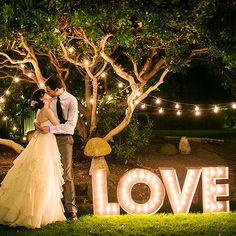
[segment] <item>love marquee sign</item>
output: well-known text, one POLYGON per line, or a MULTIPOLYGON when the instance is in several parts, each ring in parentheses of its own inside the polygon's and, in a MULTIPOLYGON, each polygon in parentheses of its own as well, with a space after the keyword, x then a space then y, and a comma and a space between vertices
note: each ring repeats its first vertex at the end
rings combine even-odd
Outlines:
POLYGON ((162 180, 154 173, 145 169, 132 169, 124 174, 119 181, 117 189, 117 195, 118 203, 108 203, 107 180, 107 174, 105 169, 98 169, 94 171, 92 177, 93 199, 93 207, 94 215, 120 215, 120 207, 129 214, 133 215, 140 214, 151 215, 156 213, 163 205, 165 194, 167 194, 173 213, 188 213, 192 202, 193 197, 201 176, 202 176, 202 186, 203 212, 229 212, 229 200, 219 200, 218 197, 229 197, 229 183, 219 183, 221 179, 228 180, 228 167, 204 167, 202 168, 187 168, 187 172, 182 189, 181 191, 175 168, 159 168, 160 173, 162 180), (148 201, 143 204, 139 204, 132 199, 131 193, 133 186, 138 183, 145 183, 150 189, 150 197, 148 201))

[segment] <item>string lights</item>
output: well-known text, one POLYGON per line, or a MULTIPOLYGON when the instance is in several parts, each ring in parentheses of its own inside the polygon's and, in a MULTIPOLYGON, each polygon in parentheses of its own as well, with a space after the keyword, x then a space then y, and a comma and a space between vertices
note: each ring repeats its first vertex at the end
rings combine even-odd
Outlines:
MULTIPOLYGON (((157 114, 161 115, 168 111, 173 112, 178 116, 180 116, 185 112, 189 112, 196 116, 196 117, 200 117, 204 112, 211 112, 217 115, 221 111, 231 109, 236 110, 236 102, 232 102, 217 104, 199 104, 199 105, 188 103, 181 102, 177 101, 173 101, 158 97, 149 95, 147 97, 149 103, 145 103, 144 101, 133 100, 133 102, 137 107, 139 109, 148 111, 152 110, 157 110, 157 114)), ((3 112, 4 104, 6 102, 7 98, 11 93, 12 84, 16 84, 20 82, 20 78, 15 75, 12 80, 10 86, 4 91, 3 95, 0 95, 0 112, 2 115, 2 120, 7 122, 8 116, 3 112)), ((127 86, 124 82, 122 82, 117 78, 111 75, 108 76, 118 81, 116 84, 118 88, 120 93, 124 92, 128 95, 130 92, 129 88, 132 86, 130 85, 127 86)), ((25 64, 20 64, 20 67, 29 71, 27 74, 28 77, 31 78, 35 75, 33 71, 27 68, 25 64)), ((110 95, 106 95, 106 100, 110 102, 114 98, 112 94, 108 94, 110 95)), ((83 61, 83 65, 87 66, 91 63, 86 57, 83 61)), ((68 51, 71 55, 75 51, 75 47, 68 47, 68 51)), ((102 78, 106 78, 108 75, 105 71, 99 76, 102 78)), ((142 92, 138 90, 136 94, 136 99, 142 95, 142 92)), ((40 88, 44 88, 45 86, 44 82, 41 82, 39 85, 40 88)), ((17 128, 15 125, 11 129, 16 132, 17 128)), ((92 104, 95 101, 92 97, 89 102, 92 104)))

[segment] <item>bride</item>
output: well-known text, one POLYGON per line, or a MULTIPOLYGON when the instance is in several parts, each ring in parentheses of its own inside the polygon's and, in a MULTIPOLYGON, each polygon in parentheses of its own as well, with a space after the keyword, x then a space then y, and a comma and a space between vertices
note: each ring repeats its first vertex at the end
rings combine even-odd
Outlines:
MULTIPOLYGON (((57 145, 55 136, 50 133, 46 134, 42 134, 36 131, 29 143, 22 153, 15 159, 13 167, 9 171, 2 182, 0 189, 0 224, 9 225, 13 227, 18 226, 24 226, 28 228, 39 228, 42 226, 58 221, 62 221, 66 220, 64 213, 64 209, 61 201, 64 181, 62 177, 63 173, 62 165, 60 159, 60 154, 57 145)), ((59 124, 59 122, 49 107, 51 97, 43 89, 39 89, 32 95, 32 105, 39 109, 36 116, 36 120, 43 126, 50 124, 55 125, 59 124)))

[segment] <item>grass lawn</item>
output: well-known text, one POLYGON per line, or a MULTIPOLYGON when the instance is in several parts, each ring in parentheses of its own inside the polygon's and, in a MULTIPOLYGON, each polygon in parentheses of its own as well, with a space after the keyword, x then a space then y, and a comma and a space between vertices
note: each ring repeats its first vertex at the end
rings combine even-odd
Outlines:
POLYGON ((228 235, 236 235, 236 212, 232 212, 230 213, 215 213, 217 214, 209 213, 203 214, 195 213, 191 213, 187 215, 181 214, 173 215, 175 214, 167 214, 159 213, 152 216, 135 216, 125 215, 109 217, 96 217, 89 215, 82 215, 77 221, 71 222, 60 222, 49 225, 41 229, 26 229, 22 227, 12 228, 5 226, 0 226, 0 236, 15 235, 28 235, 32 236, 37 235, 41 235, 45 236, 50 235, 95 235, 166 235, 215 235, 219 236, 228 235))

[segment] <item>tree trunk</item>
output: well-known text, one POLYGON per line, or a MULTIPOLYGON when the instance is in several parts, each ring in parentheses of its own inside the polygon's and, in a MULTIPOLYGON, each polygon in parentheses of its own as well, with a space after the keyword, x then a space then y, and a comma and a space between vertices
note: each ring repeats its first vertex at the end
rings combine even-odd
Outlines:
POLYGON ((17 143, 11 140, 7 139, 0 139, 0 144, 6 146, 7 146, 13 149, 18 153, 22 152, 24 149, 24 147, 17 143))

